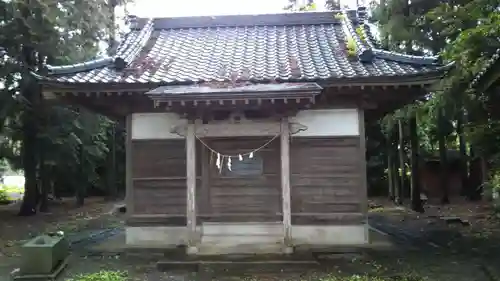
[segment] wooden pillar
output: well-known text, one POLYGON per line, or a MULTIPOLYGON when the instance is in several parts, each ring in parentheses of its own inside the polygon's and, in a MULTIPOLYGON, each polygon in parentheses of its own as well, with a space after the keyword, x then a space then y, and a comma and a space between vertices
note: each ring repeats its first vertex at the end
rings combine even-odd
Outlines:
POLYGON ((195 125, 192 121, 187 124, 186 137, 186 166, 187 176, 186 180, 187 190, 187 204, 186 217, 187 221, 188 241, 188 253, 193 254, 197 252, 196 245, 196 148, 195 125))
POLYGON ((133 154, 132 147, 132 116, 130 113, 126 118, 126 128, 125 151, 125 175, 126 197, 126 216, 129 217, 134 214, 134 198, 133 194, 134 190, 133 191, 132 170, 132 152, 133 154))
POLYGON ((285 116, 281 121, 281 134, 280 138, 281 158, 281 179, 282 201, 283 224, 284 230, 284 242, 287 247, 291 246, 291 203, 290 180, 290 136, 289 121, 285 116))
POLYGON ((360 186, 361 204, 361 208, 362 212, 365 216, 365 223, 367 223, 368 217, 368 178, 367 169, 366 146, 366 141, 365 118, 364 111, 361 107, 358 111, 359 139, 360 137, 359 157, 360 165, 360 171, 361 181, 360 186))

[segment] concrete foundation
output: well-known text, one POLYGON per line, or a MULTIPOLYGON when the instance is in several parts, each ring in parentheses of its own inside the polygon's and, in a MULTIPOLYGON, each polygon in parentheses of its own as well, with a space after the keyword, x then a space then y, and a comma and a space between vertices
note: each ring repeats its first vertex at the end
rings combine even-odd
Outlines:
MULTIPOLYGON (((196 246, 187 248, 188 254, 195 255, 253 254, 290 254, 295 246, 303 247, 332 246, 363 246, 369 244, 368 225, 327 226, 323 225, 311 226, 292 226, 292 245, 284 245, 284 235, 282 223, 207 223, 199 227, 200 238, 196 246)), ((159 248, 175 248, 187 244, 187 227, 170 227, 156 226, 154 227, 126 227, 126 243, 128 247, 159 248)))

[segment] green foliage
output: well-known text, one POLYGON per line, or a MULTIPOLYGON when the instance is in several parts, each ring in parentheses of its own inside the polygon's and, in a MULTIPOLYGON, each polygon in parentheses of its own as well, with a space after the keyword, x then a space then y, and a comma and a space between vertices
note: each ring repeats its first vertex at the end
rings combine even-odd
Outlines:
POLYGON ((285 7, 284 6, 284 10, 297 12, 298 11, 315 11, 317 8, 317 6, 315 2, 313 1, 308 1, 310 2, 306 5, 297 5, 297 1, 293 0, 289 0, 289 4, 285 7))
MULTIPOLYGON (((397 112, 384 120, 386 127, 391 127, 389 119, 405 119, 412 114, 425 115, 419 118, 423 126, 418 126, 425 131, 429 141, 435 141, 436 130, 427 126, 435 127, 437 119, 437 109, 443 108, 448 119, 452 120, 460 109, 465 105, 467 111, 471 113, 484 106, 485 97, 480 98, 481 93, 465 92, 466 83, 481 70, 495 50, 500 47, 500 43, 497 39, 500 35, 500 15, 498 8, 500 2, 496 0, 475 0, 471 1, 455 0, 443 2, 435 1, 420 1, 408 3, 401 0, 386 0, 375 6, 373 11, 372 20, 376 21, 382 28, 382 38, 389 41, 388 48, 398 51, 407 51, 402 48, 407 40, 412 40, 413 46, 413 52, 425 54, 431 52, 435 54, 440 53, 449 61, 454 61, 458 67, 442 80, 439 86, 440 91, 432 93, 426 101, 412 105, 397 112), (405 12, 406 5, 409 5, 410 17, 406 17, 405 12)), ((447 131, 449 135, 453 130, 453 125, 449 124, 447 131)))
POLYGON ((389 278, 385 277, 380 277, 365 275, 355 275, 348 277, 332 276, 321 278, 317 281, 390 281, 394 280, 403 281, 423 281, 426 279, 412 275, 407 275, 399 277, 393 277, 389 278))
POLYGON ((68 280, 70 281, 123 281, 127 280, 127 276, 128 276, 126 272, 118 271, 100 271, 100 272, 89 274, 84 275, 80 275, 75 278, 71 279, 68 280))
POLYGON ((0 183, 0 204, 4 203, 8 203, 13 201, 13 197, 12 199, 9 194, 12 193, 24 194, 24 189, 23 187, 15 186, 10 186, 3 184, 0 183))
POLYGON ((6 190, 5 190, 0 187, 0 204, 2 204, 7 203, 11 201, 6 190))
POLYGON ((347 54, 350 57, 356 57, 357 55, 357 49, 356 44, 353 38, 352 37, 348 37, 347 40, 346 48, 347 54))
POLYGON ((19 186, 11 186, 3 184, 0 184, 0 190, 3 190, 7 192, 18 193, 23 194, 24 192, 24 188, 19 186))
MULTIPOLYGON (((383 47, 399 52, 404 52, 415 55, 429 54, 436 55, 440 54, 444 61, 455 61, 455 68, 434 87, 426 98, 398 110, 384 117, 380 122, 386 138, 395 138, 391 134, 398 121, 406 122, 410 116, 417 115, 419 141, 421 148, 420 155, 438 155, 439 140, 443 138, 448 149, 459 149, 458 126, 458 117, 464 124, 464 139, 467 144, 460 147, 473 147, 475 156, 485 156, 493 167, 500 167, 500 146, 498 116, 495 112, 500 109, 494 105, 499 102, 494 93, 470 90, 467 89, 472 79, 482 70, 493 54, 500 46, 500 17, 500 0, 461 0, 439 1, 425 0, 419 1, 397 0, 381 0, 374 4, 371 19, 381 27, 381 39, 383 47), (444 114, 445 119, 439 118, 440 114, 444 114), (459 116, 466 115, 465 121, 459 116)), ((379 153, 384 154, 385 147, 378 147, 379 153)), ((409 132, 404 132, 406 138, 409 132)))
POLYGON ((364 30, 364 26, 362 25, 361 25, 356 28, 356 32, 360 39, 364 42, 366 42, 366 38, 364 30))
POLYGON ((7 52, 7 56, 0 58, 0 134, 2 138, 0 142, 0 169, 20 170, 28 166, 37 173, 27 174, 27 190, 33 190, 38 179, 57 190, 62 188, 67 195, 90 188, 106 190, 106 179, 112 171, 108 163, 110 147, 115 146, 118 154, 123 153, 123 135, 111 138, 116 124, 106 117, 68 106, 53 106, 45 104, 39 100, 40 90, 30 72, 44 73, 43 65, 47 63, 55 65, 82 62, 99 56, 105 50, 99 50, 99 45, 108 40, 115 29, 114 12, 109 3, 113 2, 121 6, 129 0, 109 1, 105 0, 87 1, 47 1, 43 0, 23 1, 14 1, 0 0, 0 46, 7 52), (34 164, 22 159, 21 150, 27 147, 36 152, 34 164), (28 144, 25 140, 28 134, 35 135, 28 144), (117 143, 111 143, 112 138, 117 143))
POLYGON ((334 18, 338 20, 342 20, 346 18, 346 16, 344 14, 340 13, 336 13, 334 16, 334 18))
POLYGON ((495 170, 490 173, 490 175, 489 180, 484 184, 483 185, 484 191, 486 198, 492 200, 494 209, 497 213, 500 213, 500 170, 495 170))

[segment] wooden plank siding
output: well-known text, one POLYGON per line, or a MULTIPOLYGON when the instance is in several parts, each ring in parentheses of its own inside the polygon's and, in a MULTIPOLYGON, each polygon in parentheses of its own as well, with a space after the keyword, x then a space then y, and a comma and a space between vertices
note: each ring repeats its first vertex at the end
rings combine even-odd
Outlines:
MULTIPOLYGON (((211 155, 212 159, 212 165, 209 160, 207 162, 210 166, 209 180, 210 184, 210 208, 209 213, 205 214, 203 220, 207 221, 222 222, 245 221, 259 222, 272 221, 281 221, 281 215, 280 164, 279 139, 277 138, 267 146, 255 154, 255 158, 262 158, 262 167, 260 174, 243 175, 232 173, 227 170, 227 166, 223 167, 224 171, 220 172, 215 165, 215 161, 216 155, 211 155)), ((270 140, 270 137, 238 137, 236 138, 215 138, 207 139, 207 144, 215 150, 228 155, 236 155, 250 151, 263 145, 270 140)), ((232 162, 240 161, 237 158, 233 158, 232 162)))
MULTIPOLYGON (((185 140, 181 139, 174 140, 132 140, 132 164, 133 208, 134 212, 128 219, 127 224, 132 225, 139 225, 143 222, 147 224, 151 223, 167 225, 186 225, 186 157, 185 140)), ((200 187, 200 179, 201 169, 197 167, 198 175, 198 187, 200 187)), ((197 147, 202 147, 199 143, 197 147)))
POLYGON ((361 222, 364 216, 361 206, 362 194, 362 178, 360 166, 361 160, 359 158, 360 140, 358 136, 350 137, 326 137, 318 138, 300 137, 292 138, 291 145, 291 176, 292 224, 356 224, 361 222))
MULTIPOLYGON (((291 200, 292 224, 350 224, 361 223, 364 218, 362 207, 362 181, 359 136, 329 138, 292 137, 290 145, 291 200)), ((197 146, 197 222, 278 222, 282 220, 282 214, 280 182, 280 156, 279 137, 254 155, 262 158, 262 165, 261 175, 252 174, 246 175, 232 173, 227 171, 219 171, 215 164, 217 156, 209 151, 198 141, 197 146)), ((186 225, 186 160, 185 140, 132 140, 132 154, 133 213, 127 221, 127 225, 186 225)), ((225 154, 237 155, 259 147, 269 141, 270 137, 238 137, 236 138, 211 138, 202 140, 215 150, 225 154)), ((233 162, 240 160, 234 157, 233 162)))

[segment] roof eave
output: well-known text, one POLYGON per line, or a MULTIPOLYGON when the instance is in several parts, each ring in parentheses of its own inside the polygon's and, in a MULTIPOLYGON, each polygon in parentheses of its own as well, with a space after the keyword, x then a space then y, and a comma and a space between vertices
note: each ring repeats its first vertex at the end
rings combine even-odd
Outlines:
MULTIPOLYGON (((453 64, 449 64, 436 71, 422 74, 422 73, 400 76, 386 76, 354 78, 334 78, 310 80, 308 79, 297 79, 285 82, 315 82, 324 87, 335 87, 339 88, 344 87, 373 87, 424 86, 430 85, 435 83, 444 77, 453 64)), ((82 91, 82 86, 85 86, 86 91, 141 91, 145 92, 157 87, 164 86, 192 85, 202 83, 205 81, 189 81, 179 82, 137 83, 122 82, 102 83, 84 83, 62 82, 46 80, 39 81, 45 89, 56 89, 60 91, 82 91)), ((261 82, 266 83, 266 81, 261 82)))
POLYGON ((76 74, 77 73, 105 67, 112 67, 118 69, 123 69, 133 61, 137 56, 142 48, 146 45, 150 38, 153 30, 153 21, 149 20, 140 31, 138 35, 130 39, 128 38, 118 47, 116 54, 113 56, 107 56, 81 63, 58 66, 46 65, 45 70, 47 73, 47 77, 58 75, 76 74), (128 39, 132 42, 127 42, 127 39, 128 39))
POLYGON ((406 63, 424 66, 431 66, 442 65, 442 62, 440 56, 420 56, 410 55, 392 51, 385 50, 377 47, 381 44, 375 37, 372 31, 372 24, 367 23, 365 19, 360 30, 363 35, 365 43, 373 53, 373 57, 381 59, 393 61, 402 63, 406 63))

